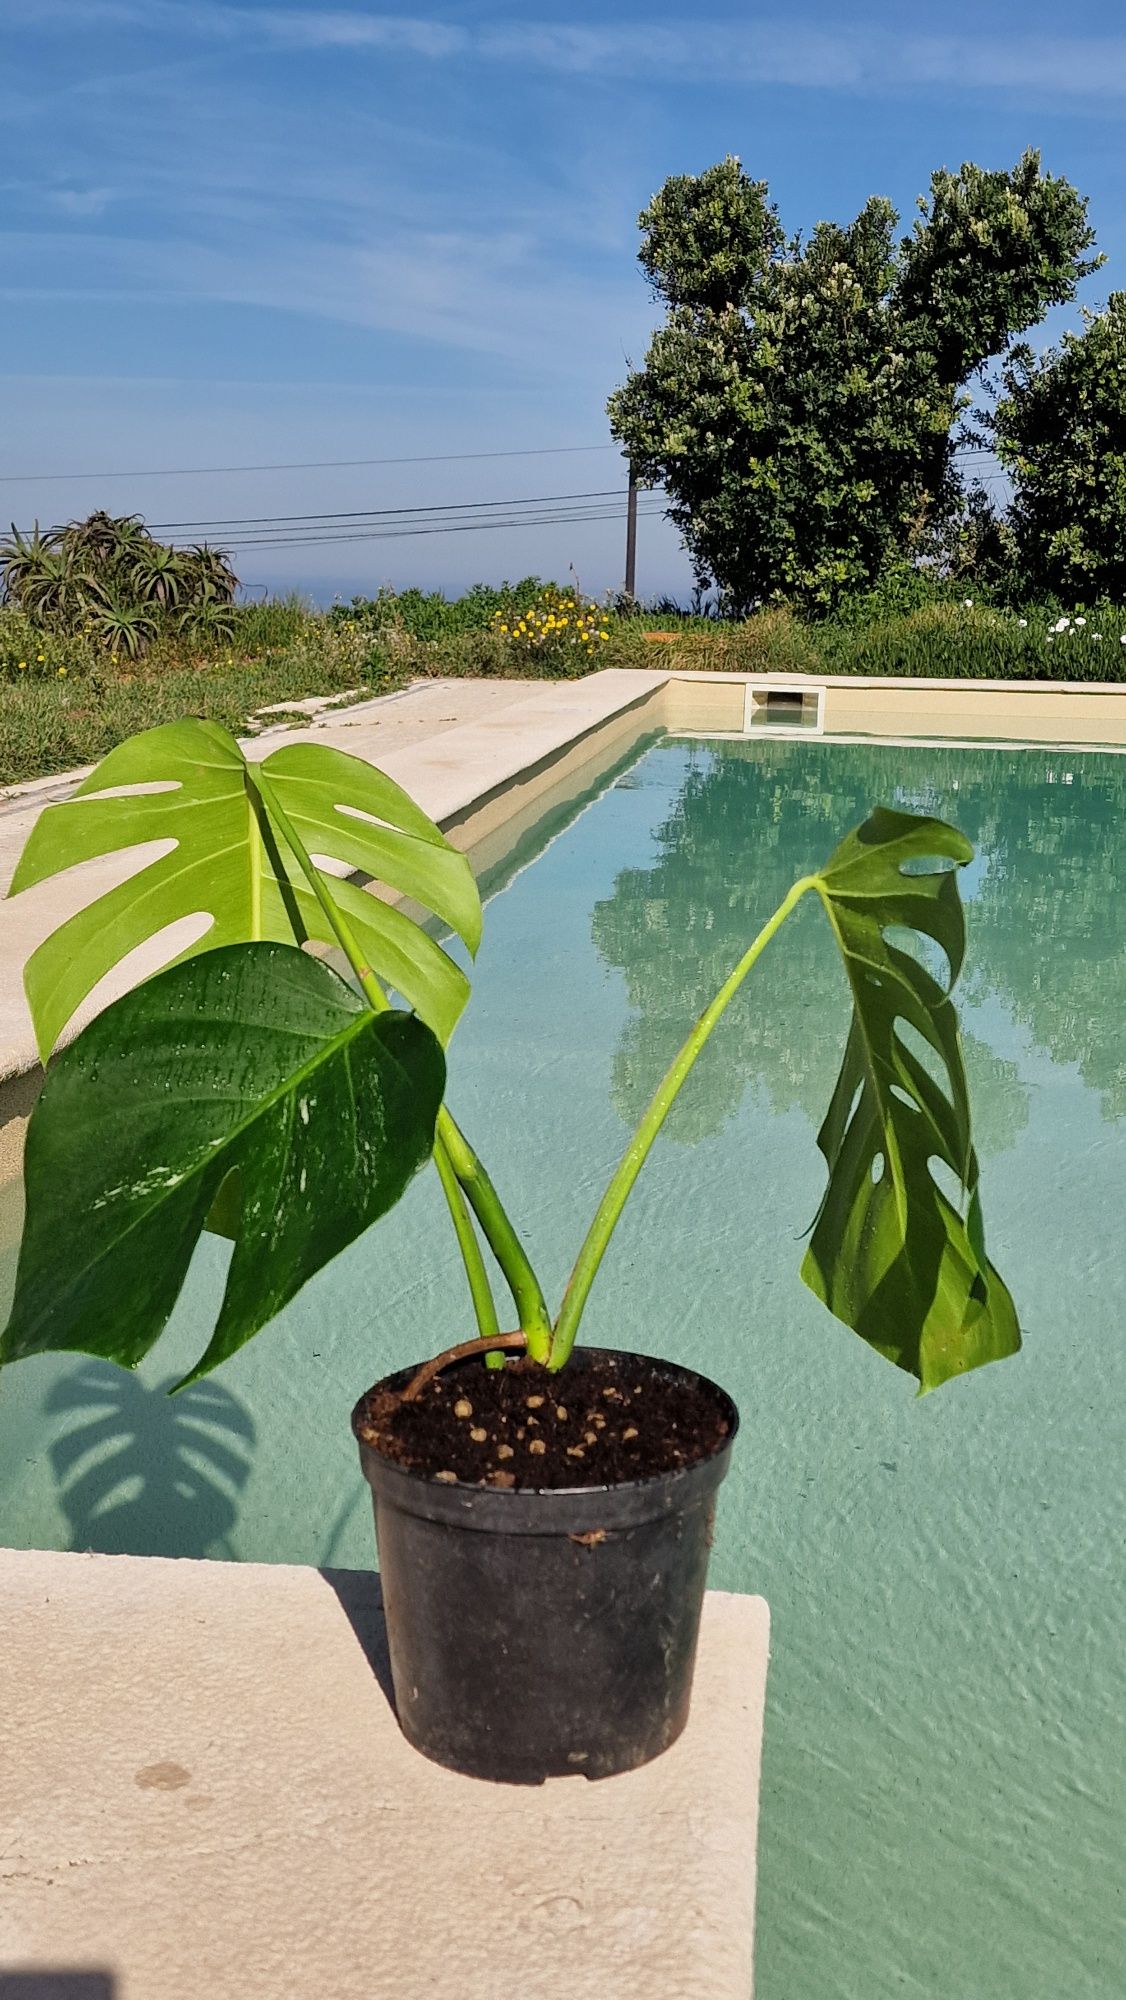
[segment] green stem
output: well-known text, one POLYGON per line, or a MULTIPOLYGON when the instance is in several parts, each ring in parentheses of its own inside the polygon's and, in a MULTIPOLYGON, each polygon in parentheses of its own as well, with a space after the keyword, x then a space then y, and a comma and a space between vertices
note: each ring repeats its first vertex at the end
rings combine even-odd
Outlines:
POLYGON ((484 1166, 444 1105, 438 1115, 438 1134, 447 1149, 456 1176, 509 1285, 527 1343, 529 1358, 545 1364, 549 1357, 552 1335, 550 1315, 538 1279, 484 1166))
MULTIPOLYGON (((499 1334, 499 1320, 487 1272, 463 1192, 455 1174, 445 1145, 438 1139, 434 1148, 434 1161, 447 1202, 465 1267, 480 1336, 487 1338, 499 1334)), ((488 1365, 503 1365, 503 1355, 487 1356, 488 1365)))
MULTIPOLYGON (((265 773, 259 766, 249 769, 251 783, 259 790, 268 812, 280 828, 359 983, 367 1001, 375 1012, 387 1011, 390 1005, 379 981, 365 959, 350 922, 337 905, 265 773)), ((442 1108, 435 1138, 434 1157, 461 1254, 481 1336, 490 1337, 499 1331, 499 1321, 485 1264, 441 1129, 442 1119, 449 1117, 442 1108)))
POLYGON ((602 1198, 569 1279, 552 1338, 549 1365, 554 1371, 562 1367, 571 1353, 588 1295, 614 1230, 641 1169, 677 1095, 709 1037, 757 959, 804 894, 816 885, 813 876, 798 881, 760 932, 692 1030, 654 1094, 602 1198))

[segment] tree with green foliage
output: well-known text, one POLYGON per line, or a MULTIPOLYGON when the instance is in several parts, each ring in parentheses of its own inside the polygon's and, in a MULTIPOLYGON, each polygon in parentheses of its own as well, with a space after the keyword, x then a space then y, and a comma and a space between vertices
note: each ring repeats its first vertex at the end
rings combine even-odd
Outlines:
POLYGON ((765 183, 752 181, 732 157, 699 175, 670 178, 643 214, 640 260, 667 312, 644 363, 609 400, 610 423, 641 481, 665 486, 701 586, 717 586, 728 610, 741 615, 760 602, 788 600, 819 611, 875 581, 889 560, 905 556, 957 506, 953 425, 968 403, 967 380, 1051 305, 1067 300, 1100 259, 1083 256, 1093 243, 1084 199, 1064 180, 1041 173, 1039 154, 1028 152, 1011 172, 988 172, 973 165, 935 174, 912 232, 896 241, 897 213, 888 201, 874 197, 848 226, 820 222, 807 240, 786 237, 765 183))
POLYGON ((1126 599, 1126 293, 1114 293, 1102 312, 1085 311, 1083 332, 1067 332, 1058 346, 1039 357, 1024 343, 1012 351, 1003 373, 1004 393, 986 422, 998 455, 1015 484, 1010 521, 1020 573, 1028 590, 1079 603, 1126 599))

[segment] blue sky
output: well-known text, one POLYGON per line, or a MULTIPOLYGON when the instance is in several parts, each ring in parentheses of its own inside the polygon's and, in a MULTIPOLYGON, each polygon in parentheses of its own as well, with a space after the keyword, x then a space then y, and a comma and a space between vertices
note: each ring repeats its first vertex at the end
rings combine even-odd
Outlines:
MULTIPOLYGON (((0 446, 0 519, 53 521, 103 504, 163 522, 539 496, 616 488, 624 476, 616 453, 165 478, 16 480, 11 475, 220 466, 595 445, 606 440, 605 396, 643 352, 655 316, 636 259, 638 210, 669 173, 699 170, 731 151, 770 185, 788 230, 851 215, 873 191, 891 196, 908 222, 934 166, 1010 166, 1029 143, 1087 194, 1107 265, 1081 294, 1091 304, 1126 284, 1126 16, 1115 0, 947 2, 939 13, 900 5, 698 3, 476 0, 393 15, 369 6, 262 4, 262 0, 0 0, 6 58, 0 80, 4 420, 0 446)), ((244 553, 239 565, 249 584, 305 586, 323 597, 389 581, 458 587, 476 577, 576 571, 593 592, 620 582, 622 531, 613 523, 244 553)), ((642 523, 640 589, 687 591, 689 573, 669 528, 655 518, 642 523)), ((1078 319, 1076 306, 1052 317, 1051 332, 1078 319)))

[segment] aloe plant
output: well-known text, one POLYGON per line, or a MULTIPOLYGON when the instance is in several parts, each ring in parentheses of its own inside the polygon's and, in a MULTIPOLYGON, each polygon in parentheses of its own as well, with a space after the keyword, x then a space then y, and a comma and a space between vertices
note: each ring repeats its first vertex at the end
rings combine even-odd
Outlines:
POLYGON ((255 766, 217 725, 188 721, 139 735, 112 752, 71 798, 40 815, 12 882, 13 895, 83 861, 159 841, 164 851, 49 935, 29 960, 25 984, 45 1062, 79 1006, 107 973, 181 917, 207 913, 208 931, 162 971, 106 1008, 51 1064, 27 1137, 27 1217, 11 1318, 0 1343, 0 1359, 71 1347, 134 1365, 162 1333, 201 1229, 226 1232, 236 1243, 215 1333, 188 1380, 207 1372, 257 1332, 316 1271, 396 1201, 412 1175, 432 1154, 462 1252, 481 1345, 495 1362, 513 1345, 550 1371, 567 1363, 594 1280, 636 1178, 684 1082, 734 995, 803 897, 819 900, 839 948, 853 1011, 839 1079, 819 1137, 829 1176, 801 1273, 837 1317, 927 1389, 1020 1347, 1014 1302, 986 1255, 966 1081, 951 991, 961 970, 965 934, 956 876, 973 852, 958 831, 938 820, 879 809, 787 893, 690 1033, 650 1103, 598 1207, 557 1313, 552 1316, 528 1254, 486 1170, 444 1103, 445 1050, 470 991, 462 968, 409 912, 332 871, 334 864, 427 911, 475 953, 481 930, 480 902, 467 861, 397 785, 359 760, 320 745, 284 746, 255 766), (480 1238, 499 1263, 519 1326, 503 1335, 480 1238), (336 946, 350 969, 350 982, 302 948, 336 946))
POLYGON ((61 529, 24 535, 14 526, 0 544, 0 596, 39 623, 71 631, 82 625, 99 635, 107 648, 134 658, 144 652, 160 630, 171 626, 221 639, 233 635, 233 606, 238 583, 226 553, 203 543, 183 550, 156 541, 138 516, 117 517, 100 510, 61 529))
POLYGON ((143 603, 134 602, 124 596, 110 583, 104 583, 93 577, 83 576, 79 580, 83 595, 83 611, 86 623, 102 640, 106 647, 135 660, 144 652, 157 630, 156 619, 143 603))
POLYGON ((189 584, 189 567, 180 551, 170 546, 146 539, 129 561, 128 570, 129 584, 139 603, 156 606, 163 610, 174 611, 179 607, 189 584))
POLYGON ((42 533, 37 522, 30 535, 23 535, 13 524, 10 535, 0 545, 0 588, 4 600, 37 620, 66 622, 77 613, 82 598, 75 572, 73 554, 57 533, 42 533))
POLYGON ((238 583, 227 553, 206 543, 198 543, 181 552, 191 601, 200 605, 230 606, 234 601, 238 583))

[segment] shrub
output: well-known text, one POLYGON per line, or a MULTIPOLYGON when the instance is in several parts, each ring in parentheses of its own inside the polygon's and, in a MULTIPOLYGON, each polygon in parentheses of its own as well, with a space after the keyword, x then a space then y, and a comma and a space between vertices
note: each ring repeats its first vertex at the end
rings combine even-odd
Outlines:
POLYGON ((226 554, 205 544, 181 550, 155 540, 136 516, 113 517, 100 511, 61 529, 24 535, 14 527, 0 546, 0 601, 23 613, 45 632, 92 635, 108 653, 139 658, 163 631, 200 632, 217 641, 232 638, 235 625, 233 604, 238 582, 226 554))
POLYGON ((323 616, 295 592, 281 598, 271 598, 236 606, 234 639, 239 648, 250 653, 293 644, 309 626, 319 627, 324 621, 323 616))
POLYGON ((36 624, 21 610, 7 606, 0 608, 0 681, 19 683, 82 676, 105 659, 102 649, 87 633, 73 635, 36 624))
POLYGON ((387 587, 372 598, 354 597, 347 606, 335 606, 330 616, 337 621, 352 621, 378 630, 397 629, 410 638, 425 643, 433 643, 468 632, 488 630, 495 613, 502 608, 527 609, 545 587, 540 578, 532 576, 512 585, 506 582, 494 587, 482 584, 473 585, 457 599, 448 599, 442 592, 423 592, 415 587, 399 593, 387 587))
POLYGON ((774 607, 757 612, 742 622, 686 621, 680 630, 663 620, 659 629, 672 630, 676 635, 665 644, 646 643, 632 663, 656 668, 697 669, 708 671, 797 673, 825 671, 817 627, 802 620, 789 607, 774 607))
POLYGON ((861 626, 840 624, 824 626, 821 636, 823 671, 861 675, 1011 680, 1126 681, 1126 645, 1119 641, 1126 627, 1122 614, 1107 611, 1105 618, 1051 621, 1045 612, 1023 615, 963 602, 959 604, 934 604, 914 612, 861 626))
POLYGON ((565 673, 586 668, 611 636, 599 607, 571 590, 549 585, 541 589, 531 604, 522 608, 514 597, 494 611, 491 621, 492 632, 507 642, 506 650, 516 657, 534 661, 544 673, 565 673))

